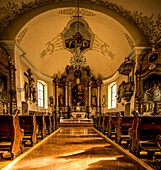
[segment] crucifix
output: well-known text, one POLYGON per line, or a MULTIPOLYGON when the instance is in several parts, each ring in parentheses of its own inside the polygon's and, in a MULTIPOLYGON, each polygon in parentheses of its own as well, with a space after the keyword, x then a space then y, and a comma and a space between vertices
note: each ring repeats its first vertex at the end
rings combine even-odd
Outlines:
POLYGON ((32 74, 33 74, 30 69, 29 67, 26 74, 26 72, 24 72, 24 74, 27 78, 28 80, 28 84, 26 81, 24 85, 25 91, 25 96, 26 102, 29 98, 31 100, 29 101, 35 102, 36 100, 36 90, 34 86, 34 82, 35 82, 34 78, 32 78, 32 74))

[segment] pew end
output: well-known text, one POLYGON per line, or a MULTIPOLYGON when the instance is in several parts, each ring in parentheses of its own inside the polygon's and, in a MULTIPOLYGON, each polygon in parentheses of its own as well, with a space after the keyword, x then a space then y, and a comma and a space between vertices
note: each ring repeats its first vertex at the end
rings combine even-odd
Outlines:
POLYGON ((31 146, 35 145, 38 141, 38 128, 36 120, 36 115, 34 114, 32 115, 19 115, 19 119, 20 125, 21 128, 25 130, 24 131, 23 142, 24 146, 31 145, 31 146), (30 145, 29 143, 30 141, 30 145))
POLYGON ((143 151, 147 152, 148 159, 153 159, 155 153, 161 151, 161 149, 159 146, 161 130, 161 116, 146 116, 138 115, 140 114, 136 111, 133 111, 133 115, 134 115, 132 127, 129 129, 130 141, 130 152, 131 152, 138 157, 140 157, 140 153, 143 151), (158 143, 157 144, 157 139, 158 139, 158 143), (158 135, 158 138, 157 137, 158 135))
POLYGON ((19 111, 20 110, 16 109, 13 114, 14 115, 0 115, 0 155, 2 160, 4 154, 7 153, 11 154, 10 155, 10 159, 13 159, 19 155, 23 152, 22 141, 23 136, 24 134, 24 130, 20 128, 19 122, 19 118, 18 113, 19 115, 19 111))

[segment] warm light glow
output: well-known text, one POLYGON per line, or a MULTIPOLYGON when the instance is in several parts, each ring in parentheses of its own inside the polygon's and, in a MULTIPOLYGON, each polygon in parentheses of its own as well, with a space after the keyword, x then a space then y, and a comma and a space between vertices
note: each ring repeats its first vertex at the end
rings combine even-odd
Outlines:
MULTIPOLYGON (((65 169, 70 168, 70 170, 84 170, 90 167, 88 166, 90 165, 97 162, 102 161, 109 161, 113 160, 114 161, 121 157, 124 157, 121 155, 111 157, 97 158, 91 158, 89 154, 88 156, 80 159, 78 158, 79 159, 74 158, 70 159, 48 157, 33 158, 32 160, 26 161, 25 161, 18 166, 17 169, 26 169, 31 168, 29 169, 40 168, 45 168, 57 170, 67 170, 65 169), (56 165, 55 163, 56 161, 56 165)), ((79 152, 74 152, 74 154, 81 153, 79 152)), ((83 150, 80 152, 84 152, 83 150)))
POLYGON ((76 106, 76 111, 80 111, 80 106, 76 106))

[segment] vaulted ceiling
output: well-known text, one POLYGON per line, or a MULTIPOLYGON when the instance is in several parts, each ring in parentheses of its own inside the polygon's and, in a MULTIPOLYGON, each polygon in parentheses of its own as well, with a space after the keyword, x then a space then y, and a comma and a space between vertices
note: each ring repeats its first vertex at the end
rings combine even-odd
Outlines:
POLYGON ((66 47, 65 43, 65 39, 75 35, 74 29, 72 24, 78 21, 82 24, 82 29, 80 25, 80 32, 84 38, 91 37, 89 48, 83 51, 83 55, 86 59, 86 65, 90 66, 92 72, 96 75, 100 74, 106 79, 111 77, 116 73, 119 66, 135 47, 146 47, 156 45, 160 42, 161 32, 161 17, 160 13, 161 9, 161 5, 160 0, 130 0, 130 2, 126 0, 111 0, 107 1, 103 0, 79 0, 60 0, 62 1, 54 0, 5 0, 7 1, 0 0, 0 42, 3 43, 10 40, 15 42, 17 47, 24 52, 23 59, 31 65, 41 74, 50 78, 55 73, 62 73, 65 69, 66 65, 70 65, 70 60, 73 55, 72 50, 66 47), (78 5, 79 7, 79 15, 78 12, 78 5))

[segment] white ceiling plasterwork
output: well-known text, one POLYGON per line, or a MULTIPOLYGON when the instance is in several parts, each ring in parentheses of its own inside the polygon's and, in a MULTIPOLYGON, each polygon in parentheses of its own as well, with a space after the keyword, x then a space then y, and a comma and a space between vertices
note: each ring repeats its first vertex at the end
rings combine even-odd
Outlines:
MULTIPOLYGON (((115 0, 111 1, 103 0, 79 0, 80 5, 79 14, 84 21, 88 24, 90 33, 93 37, 90 48, 84 51, 84 56, 93 73, 97 75, 100 74, 106 79, 111 77, 116 73, 119 66, 136 46, 156 46, 160 43, 161 33, 161 17, 160 13, 161 9, 158 4, 159 0, 154 0, 153 3, 149 0, 144 1, 137 0, 133 0, 129 3, 125 0, 115 0), (149 7, 156 6, 155 10, 150 11, 149 7)), ((72 21, 72 17, 78 16, 77 0, 69 1, 71 0, 22 0, 7 0, 0 3, 0 39, 15 39, 18 45, 25 51, 27 59, 41 74, 51 77, 54 73, 63 72, 67 64, 70 64, 71 51, 64 46, 64 40, 62 36, 70 21, 72 21)))

